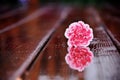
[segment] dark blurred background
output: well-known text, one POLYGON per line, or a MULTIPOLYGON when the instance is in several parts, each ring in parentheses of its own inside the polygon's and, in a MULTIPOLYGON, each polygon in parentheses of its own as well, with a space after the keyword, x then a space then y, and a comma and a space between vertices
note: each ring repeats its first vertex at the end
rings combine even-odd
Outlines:
POLYGON ((119 5, 119 3, 115 1, 119 1, 118 0, 114 1, 116 0, 41 0, 42 3, 52 2, 61 3, 70 4, 74 4, 87 5, 98 5, 107 4, 105 3, 115 5, 119 5))
MULTIPOLYGON (((49 3, 57 3, 70 4, 75 4, 86 5, 90 4, 88 5, 100 5, 104 4, 108 3, 106 4, 111 4, 115 6, 119 6, 119 2, 116 2, 119 0, 37 0, 40 1, 38 2, 42 4, 49 3)), ((0 0, 0 5, 7 5, 14 6, 22 4, 27 2, 34 1, 38 1, 36 0, 0 0)))

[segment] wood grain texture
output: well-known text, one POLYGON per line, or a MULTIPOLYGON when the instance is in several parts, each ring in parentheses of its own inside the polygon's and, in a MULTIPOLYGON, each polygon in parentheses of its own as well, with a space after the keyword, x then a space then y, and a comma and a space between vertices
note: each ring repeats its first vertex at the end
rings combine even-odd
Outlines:
POLYGON ((118 18, 119 14, 116 10, 112 9, 112 11, 107 9, 109 12, 106 11, 102 9, 98 9, 93 7, 81 7, 77 6, 75 7, 73 6, 71 7, 56 5, 52 6, 46 6, 46 8, 38 9, 37 10, 33 8, 29 13, 32 14, 26 18, 25 18, 19 23, 10 27, 7 26, 6 28, 1 30, 0 37, 0 80, 14 80, 18 79, 29 80, 79 80, 120 80, 120 75, 119 77, 120 71, 120 55, 118 46, 114 42, 113 37, 111 37, 111 34, 112 34, 119 43, 119 26, 118 28, 119 23, 118 18), (67 40, 64 36, 65 29, 69 26, 70 23, 75 22, 80 20, 83 20, 84 22, 89 24, 93 29, 94 38, 89 47, 93 53, 94 54, 94 58, 92 62, 83 72, 79 72, 70 68, 69 67, 66 63, 65 60, 65 56, 67 53, 67 40), (110 34, 108 31, 108 29, 112 33, 110 34), (113 17, 112 14, 116 16, 118 17, 113 17), (101 14, 101 12, 105 14, 105 15, 101 14), (110 17, 105 17, 108 16, 110 17), (118 20, 115 19, 117 18, 118 20))
POLYGON ((75 12, 72 13, 77 15, 73 15, 69 16, 65 23, 62 23, 61 27, 55 32, 46 46, 41 53, 40 58, 41 56, 40 65, 40 73, 39 80, 119 80, 120 78, 119 73, 120 75, 120 63, 119 58, 120 60, 120 55, 116 47, 113 43, 111 39, 107 33, 101 21, 99 18, 98 12, 93 8, 86 8, 84 9, 75 11, 75 12), (82 72, 78 72, 69 68, 65 61, 65 56, 67 53, 67 41, 65 37, 64 36, 64 32, 66 28, 72 21, 72 20, 76 21, 78 19, 79 20, 81 19, 90 24, 92 27, 94 31, 94 38, 89 47, 91 47, 90 48, 94 54, 95 57, 94 58, 92 63, 82 72), (90 16, 92 15, 97 15, 95 16, 90 16), (82 14, 77 14, 77 13, 81 13, 82 14), (95 20, 98 19, 98 21, 95 20), (91 11, 88 10, 90 9, 91 11), (76 18, 77 16, 77 19, 76 18))
POLYGON ((107 31, 110 36, 114 42, 117 47, 118 47, 118 48, 120 52, 120 30, 119 32, 120 28, 119 26, 120 24, 120 13, 119 9, 115 8, 111 6, 108 7, 104 8, 103 7, 100 11, 100 14, 102 19, 104 23, 107 28, 107 31))
POLYGON ((23 13, 8 17, 0 20, 1 23, 0 28, 0 34, 9 30, 15 27, 17 27, 27 22, 37 18, 38 17, 42 16, 44 14, 51 9, 53 8, 50 6, 45 6, 41 8, 36 7, 38 8, 34 7, 36 8, 32 7, 34 8, 29 7, 31 8, 27 7, 26 9, 23 9, 22 13, 23 11, 23 13))
MULTIPOLYGON (((44 13, 44 15, 39 17, 37 17, 14 28, 0 34, 0 66, 1 64, 0 73, 0 80, 5 80, 7 79, 14 80, 22 74, 23 72, 28 66, 37 54, 40 49, 42 48, 43 44, 47 41, 50 36, 54 31, 58 25, 64 18, 60 18, 62 17, 66 17, 62 15, 66 13, 62 13, 67 11, 64 11, 64 8, 55 6, 57 7, 48 10, 47 8, 47 13, 44 13), (56 24, 57 22, 57 26, 56 24), (56 13, 53 13, 54 12, 56 13)), ((50 8, 49 6, 48 8, 50 8)))
MULTIPOLYGON (((40 64, 41 66, 40 61, 42 58, 40 57, 43 57, 39 55, 43 54, 41 52, 42 48, 34 59, 31 63, 26 70, 22 75, 21 78, 24 80, 38 80, 38 78, 40 70, 40 64)), ((62 8, 64 9, 62 10, 60 18, 57 23, 54 24, 55 31, 57 28, 55 28, 55 26, 60 27, 61 24, 64 20, 65 22, 65 20, 70 12, 71 12, 71 8, 67 7, 66 8, 62 8)), ((43 45, 42 49, 43 48, 45 47, 43 46, 46 46, 47 41, 45 44, 45 45, 43 45)))
POLYGON ((79 13, 76 13, 82 11, 79 9, 75 9, 77 10, 73 10, 72 12, 65 21, 66 22, 63 22, 60 26, 62 27, 59 27, 49 41, 46 45, 42 52, 39 54, 41 54, 40 57, 41 57, 40 64, 40 74, 38 79, 41 80, 80 80, 78 79, 82 80, 84 79, 83 74, 83 72, 78 72, 69 68, 65 61, 65 56, 67 53, 67 40, 64 36, 64 32, 66 28, 72 21, 73 20, 77 21, 78 18, 79 20, 80 16, 79 13), (75 18, 77 17, 77 19, 75 18), (78 10, 80 11, 77 11, 78 10), (75 11, 77 12, 74 12, 75 11))
MULTIPOLYGON (((28 8, 30 7, 24 6, 25 7, 20 6, 22 7, 15 8, 11 10, 7 11, 3 12, 5 13, 0 14, 0 22, 1 26, 0 24, 0 30, 10 26, 11 25, 21 20, 33 12, 30 10, 33 10, 33 9, 28 8), (27 13, 30 12, 31 11, 31 13, 27 13)), ((34 11, 38 9, 38 8, 35 9, 34 7, 34 9, 34 11)))
POLYGON ((120 56, 119 52, 118 47, 115 46, 113 41, 108 33, 106 29, 109 29, 109 26, 105 26, 104 23, 104 22, 101 17, 99 12, 99 8, 97 11, 96 8, 88 8, 83 12, 84 18, 84 20, 90 24, 94 31, 94 38, 92 42, 91 43, 90 47, 94 54, 95 58, 93 59, 93 63, 88 67, 85 73, 86 73, 85 78, 86 76, 85 80, 90 80, 88 79, 95 80, 119 80, 120 78, 119 73, 120 75, 120 63, 119 58, 120 60, 120 56))
POLYGON ((93 52, 95 57, 94 56, 93 62, 86 70, 86 80, 92 79, 93 80, 119 80, 120 78, 119 73, 120 75, 120 55, 116 47, 113 43, 112 41, 105 30, 102 26, 99 27, 94 29, 94 38, 92 42, 91 43, 90 47, 92 51, 93 52))

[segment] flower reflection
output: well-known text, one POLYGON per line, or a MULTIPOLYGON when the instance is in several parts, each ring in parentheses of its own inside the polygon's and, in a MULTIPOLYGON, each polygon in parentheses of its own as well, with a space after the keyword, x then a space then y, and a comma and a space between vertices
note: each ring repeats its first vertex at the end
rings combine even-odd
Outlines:
POLYGON ((88 66, 88 64, 90 64, 92 60, 93 56, 93 54, 88 47, 81 47, 77 46, 79 47, 68 47, 68 53, 65 57, 66 62, 70 67, 71 68, 79 71, 83 71, 86 66, 88 66))

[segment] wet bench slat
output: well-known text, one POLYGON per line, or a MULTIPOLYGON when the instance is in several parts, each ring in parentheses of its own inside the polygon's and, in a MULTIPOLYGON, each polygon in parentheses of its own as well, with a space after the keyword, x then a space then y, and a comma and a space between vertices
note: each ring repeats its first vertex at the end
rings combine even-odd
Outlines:
POLYGON ((72 80, 93 80, 112 80, 114 79, 119 80, 120 78, 119 73, 120 75, 120 60, 119 62, 120 55, 116 47, 113 43, 111 39, 107 33, 104 27, 102 22, 98 20, 98 21, 95 20, 100 18, 100 17, 97 11, 92 8, 85 8, 85 9, 77 11, 72 11, 74 15, 75 13, 79 13, 81 14, 68 16, 68 19, 64 22, 66 23, 62 23, 61 26, 54 34, 48 42, 45 47, 42 51, 40 57, 40 71, 39 80, 44 80, 42 79, 51 80, 72 80), (95 57, 94 58, 92 63, 82 72, 78 72, 69 68, 65 61, 65 56, 67 53, 67 40, 64 36, 64 32, 66 28, 72 21, 77 21, 77 19, 80 20, 82 19, 83 20, 90 24, 94 31, 94 38, 89 47, 91 47, 90 48, 94 54, 95 57), (95 16, 90 16, 92 15, 97 15, 95 16), (90 12, 88 11, 91 10, 90 12))
MULTIPOLYGON (((110 22, 103 18, 100 14, 99 9, 92 7, 78 7, 71 6, 73 7, 61 6, 49 6, 42 15, 39 13, 39 9, 36 17, 31 18, 31 17, 22 22, 18 23, 12 27, 3 30, 0 34, 0 67, 1 65, 0 72, 0 80, 14 80, 18 79, 29 80, 37 80, 37 78, 40 80, 112 80, 114 79, 119 80, 120 78, 119 73, 120 75, 120 57, 119 50, 112 39, 110 35, 107 31, 107 29, 111 31, 111 32, 114 36, 116 35, 113 31, 112 32, 113 28, 116 30, 119 28, 115 27, 109 28, 111 26, 107 25, 103 25, 106 23, 106 24, 110 23, 110 22), (78 20, 82 20, 89 24, 93 28, 94 32, 94 38, 89 47, 92 51, 95 57, 94 57, 93 61, 83 72, 79 72, 71 69, 69 67, 66 63, 65 60, 65 56, 67 53, 67 40, 64 36, 65 29, 66 29, 71 22, 78 21, 78 20)), ((106 15, 111 16, 109 15, 105 11, 106 15)), ((118 37, 116 39, 119 41, 118 37)))
POLYGON ((18 25, 11 29, 0 34, 0 67, 1 65, 0 74, 0 80, 7 80, 5 79, 11 80, 15 80, 20 77, 30 64, 37 54, 51 35, 58 26, 59 22, 60 24, 63 19, 65 19, 62 17, 66 17, 63 15, 68 15, 62 12, 66 12, 63 7, 59 7, 59 6, 55 8, 52 5, 51 7, 49 6, 46 12, 41 16, 39 16, 33 19, 22 24, 18 25))
MULTIPOLYGON (((85 10, 85 13, 83 13, 87 15, 84 15, 86 19, 85 20, 92 25, 92 26, 94 30, 94 36, 95 36, 92 42, 91 43, 90 47, 93 52, 95 56, 94 60, 93 58, 93 63, 90 65, 86 71, 86 80, 89 80, 91 78, 93 80, 112 80, 114 79, 119 80, 120 78, 119 73, 120 75, 120 55, 119 50, 115 44, 114 43, 106 29, 109 29, 110 26, 106 25, 108 26, 103 25, 106 23, 102 18, 104 16, 100 16, 99 9, 93 8, 88 8, 89 9, 85 10)), ((104 15, 103 13, 105 12, 102 12, 102 15, 104 15)), ((112 21, 112 18, 111 19, 112 21)))
POLYGON ((106 27, 107 27, 107 31, 109 35, 114 42, 117 47, 119 50, 120 52, 120 30, 119 32, 120 28, 119 26, 120 24, 120 13, 119 9, 113 7, 112 9, 112 5, 110 9, 109 7, 107 8, 103 8, 100 10, 100 14, 102 19, 103 20, 106 27))
POLYGON ((65 56, 67 53, 67 40, 64 36, 65 29, 66 29, 71 22, 76 21, 78 20, 76 19, 80 19, 81 15, 80 16, 81 12, 81 9, 74 9, 74 7, 70 14, 64 22, 59 26, 62 26, 58 28, 53 35, 42 51, 41 52, 40 59, 39 63, 40 61, 40 71, 39 80, 45 80, 43 79, 50 80, 77 80, 81 79, 83 80, 83 73, 80 73, 76 71, 69 68, 65 61, 65 56))

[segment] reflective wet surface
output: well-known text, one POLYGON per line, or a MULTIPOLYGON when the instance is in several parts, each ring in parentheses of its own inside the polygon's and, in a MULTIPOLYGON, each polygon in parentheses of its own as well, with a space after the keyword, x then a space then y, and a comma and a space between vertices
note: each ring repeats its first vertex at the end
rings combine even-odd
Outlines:
POLYGON ((115 24, 114 23, 118 23, 118 20, 114 19, 112 24, 109 20, 112 14, 113 14, 113 12, 109 13, 109 14, 105 12, 103 8, 99 9, 92 7, 69 6, 62 5, 47 5, 43 6, 39 6, 22 8, 16 9, 11 12, 8 12, 11 14, 2 14, 3 17, 0 18, 0 80, 14 80, 18 79, 25 80, 120 80, 120 62, 119 57, 120 59, 119 48, 119 30, 118 24, 113 25, 115 24), (70 68, 65 61, 65 57, 68 52, 67 51, 67 40, 64 35, 65 30, 68 26, 69 24, 78 20, 82 20, 89 24, 92 28, 93 30, 94 38, 89 47, 90 49, 93 53, 95 57, 93 59, 92 63, 81 72, 79 72, 70 68), (110 17, 102 17, 102 14, 98 15, 100 14, 98 13, 103 11, 106 15, 110 16, 110 17))

